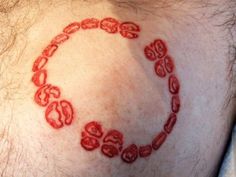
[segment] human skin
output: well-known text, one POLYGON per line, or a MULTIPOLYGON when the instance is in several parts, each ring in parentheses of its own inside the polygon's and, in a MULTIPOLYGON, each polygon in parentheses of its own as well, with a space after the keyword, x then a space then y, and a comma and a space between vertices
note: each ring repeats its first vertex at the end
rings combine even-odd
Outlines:
POLYGON ((229 99, 234 93, 234 84, 230 75, 230 62, 232 57, 229 53, 232 37, 221 23, 226 21, 223 15, 213 16, 216 9, 223 6, 224 2, 214 2, 216 6, 207 6, 193 2, 177 3, 169 2, 170 5, 156 3, 157 8, 153 8, 153 1, 138 1, 141 5, 136 5, 136 10, 131 7, 120 7, 112 1, 99 1, 95 3, 79 1, 57 1, 36 3, 32 1, 31 4, 20 2, 15 10, 10 10, 6 13, 9 20, 15 28, 10 32, 5 24, 6 35, 12 36, 16 30, 14 42, 3 50, 1 67, 3 72, 0 110, 2 115, 1 134, 0 173, 4 176, 99 176, 123 177, 128 176, 141 177, 145 176, 172 177, 178 176, 185 177, 197 176, 202 177, 215 176, 232 126, 234 110, 234 100, 229 99), (158 150, 154 150, 150 156, 143 158, 138 158, 132 163, 127 163, 121 159, 120 155, 112 158, 106 157, 101 151, 101 146, 93 151, 88 151, 81 146, 82 133, 87 123, 93 121, 101 123, 105 135, 110 129, 115 129, 122 133, 124 140, 124 148, 133 143, 140 146, 145 145, 152 141, 156 134, 162 130, 171 109, 167 78, 163 79, 157 76, 154 69, 155 62, 149 61, 145 55, 144 48, 156 39, 162 39, 167 47, 169 55, 173 58, 176 75, 180 83, 180 94, 181 106, 176 124, 166 140, 158 150), (75 21, 79 22, 91 16, 100 20, 109 16, 121 22, 132 21, 140 27, 139 37, 131 40, 124 38, 119 34, 113 34, 107 33, 102 30, 81 30, 74 34, 62 45, 58 49, 46 65, 47 75, 47 82, 55 85, 60 89, 62 98, 70 102, 73 107, 73 121, 67 125, 57 128, 50 125, 45 118, 45 108, 37 104, 34 99, 34 95, 38 88, 32 81, 33 72, 32 67, 35 60, 55 36, 59 34, 69 24, 75 21), (23 22, 17 23, 17 18, 23 22), (25 7, 27 10, 18 7, 25 7))

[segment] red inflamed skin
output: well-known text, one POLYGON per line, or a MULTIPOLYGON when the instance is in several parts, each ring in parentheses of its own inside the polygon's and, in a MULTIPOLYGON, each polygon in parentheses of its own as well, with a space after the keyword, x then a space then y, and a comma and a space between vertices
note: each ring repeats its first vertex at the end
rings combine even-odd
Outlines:
POLYGON ((119 155, 119 154, 123 147, 123 135, 120 131, 116 130, 113 129, 108 131, 103 139, 102 153, 106 156, 110 157, 110 158, 115 156, 119 155))
POLYGON ((134 144, 129 145, 127 148, 124 149, 121 155, 121 159, 125 162, 128 163, 132 163, 137 160, 138 156, 138 147, 134 144))
POLYGON ((102 20, 101 20, 100 24, 100 28, 108 33, 117 33, 118 31, 119 21, 115 20, 117 19, 112 18, 108 17, 110 18, 105 18, 102 20))
POLYGON ((138 34, 140 31, 140 27, 136 24, 132 22, 124 22, 122 23, 121 23, 119 27, 120 33, 123 37, 130 39, 133 39, 138 38, 138 34))
POLYGON ((91 136, 93 136, 97 138, 101 138, 103 136, 103 132, 101 124, 95 121, 94 121, 87 123, 85 126, 85 131, 91 136))
MULTIPOLYGON (((170 95, 168 116, 165 121, 161 129, 156 132, 148 143, 144 142, 139 145, 135 139, 130 142, 126 142, 129 135, 123 133, 123 132, 112 127, 106 128, 99 122, 94 119, 84 125, 81 134, 80 146, 86 151, 92 151, 100 149, 102 155, 108 159, 113 159, 116 157, 120 157, 121 161, 128 164, 132 164, 139 159, 143 159, 155 154, 155 151, 161 148, 174 129, 181 106, 180 81, 175 72, 176 68, 173 57, 169 54, 167 42, 157 37, 147 44, 143 44, 142 50, 144 59, 151 65, 150 70, 152 70, 157 79, 166 81, 166 92, 170 95)), ((92 17, 93 18, 88 18, 72 22, 64 27, 61 32, 52 38, 47 46, 43 48, 41 53, 35 60, 32 67, 32 75, 31 80, 36 89, 34 96, 34 102, 43 109, 45 109, 45 113, 44 116, 48 126, 56 130, 58 130, 64 127, 69 126, 74 122, 75 116, 75 109, 73 106, 72 101, 62 98, 61 93, 63 86, 57 86, 48 83, 48 73, 47 66, 58 50, 78 32, 93 29, 94 32, 101 31, 110 35, 117 35, 125 40, 129 40, 133 42, 140 38, 141 28, 138 24, 131 21, 122 22, 121 20, 111 17, 107 17, 100 19, 92 17)), ((142 39, 138 42, 141 43, 142 39)))
POLYGON ((49 124, 52 127, 56 129, 61 128, 65 125, 70 125, 72 122, 74 117, 74 113, 73 108, 70 102, 69 102, 65 100, 60 100, 62 101, 54 101, 48 105, 45 112, 45 116, 46 120, 49 124))

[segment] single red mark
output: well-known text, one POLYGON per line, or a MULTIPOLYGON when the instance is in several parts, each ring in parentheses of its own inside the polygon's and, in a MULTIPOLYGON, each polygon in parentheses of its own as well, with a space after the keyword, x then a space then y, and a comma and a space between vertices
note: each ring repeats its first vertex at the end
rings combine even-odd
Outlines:
POLYGON ((99 20, 94 18, 90 18, 83 20, 81 23, 81 28, 85 30, 88 29, 92 29, 100 27, 99 26, 99 20))
POLYGON ((63 100, 59 102, 58 101, 54 101, 47 106, 45 113, 46 120, 52 127, 56 129, 60 128, 64 126, 65 123, 65 125, 69 125, 72 123, 73 117, 73 110, 72 106, 69 101, 63 100))
POLYGON ((154 150, 158 150, 162 144, 163 144, 166 139, 167 135, 165 132, 162 132, 160 133, 156 136, 152 142, 152 147, 154 150))
POLYGON ((109 33, 116 33, 118 30, 119 23, 116 19, 112 18, 105 18, 101 21, 100 26, 100 28, 104 30, 109 33))
POLYGON ((122 160, 127 163, 133 163, 138 157, 138 148, 135 144, 131 144, 131 145, 124 149, 121 155, 122 160))
POLYGON ((43 86, 38 89, 35 94, 34 99, 37 104, 41 106, 47 106, 47 103, 48 105, 50 99, 53 98, 59 98, 60 96, 60 89, 58 87, 50 85, 51 84, 47 84, 43 86))
POLYGON ((172 110, 174 113, 178 113, 180 108, 180 99, 178 95, 174 95, 173 97, 172 95, 171 106, 172 110))
POLYGON ((159 59, 164 57, 165 56, 167 52, 167 48, 165 44, 162 40, 158 39, 156 40, 149 45, 145 47, 144 51, 145 55, 149 60, 153 61, 159 58, 159 59))
POLYGON ((175 75, 171 75, 169 78, 169 89, 170 93, 175 94, 177 94, 179 91, 180 85, 178 80, 175 75))
POLYGON ((146 157, 150 155, 151 155, 152 151, 152 146, 151 145, 147 145, 145 146, 140 146, 139 149, 139 156, 142 157, 146 157))
POLYGON ((35 61, 33 65, 32 71, 35 72, 36 72, 43 68, 46 64, 48 60, 49 59, 43 56, 39 56, 35 61))
POLYGON ((101 138, 103 136, 103 132, 101 124, 97 123, 99 122, 91 121, 93 122, 90 122, 85 125, 85 129, 88 134, 97 138, 101 138))
POLYGON ((145 55, 147 58, 148 59, 151 61, 153 61, 157 59, 156 54, 154 50, 154 49, 149 46, 146 46, 144 50, 145 55))
POLYGON ((158 39, 154 41, 153 45, 158 58, 161 58, 165 56, 167 52, 167 48, 165 44, 162 40, 158 39))
POLYGON ((61 100, 60 103, 61 108, 62 112, 62 115, 64 115, 64 122, 66 125, 70 125, 72 122, 74 117, 74 113, 73 108, 70 102, 65 100, 61 100))
POLYGON ((122 133, 116 130, 110 130, 106 135, 103 140, 104 143, 110 142, 116 144, 123 145, 123 137, 122 133))
POLYGON ((177 120, 177 117, 175 113, 171 113, 165 125, 164 126, 164 130, 168 133, 170 133, 172 130, 177 120))
POLYGON ((38 87, 39 87, 45 84, 46 83, 47 75, 47 71, 43 69, 44 70, 40 70, 36 72, 35 73, 32 78, 32 82, 38 87))
POLYGON ((119 27, 120 31, 120 34, 124 37, 129 39, 133 39, 138 37, 138 34, 136 33, 140 32, 140 27, 136 24, 132 22, 124 22, 122 23, 121 23, 119 27))
POLYGON ((61 119, 61 113, 58 107, 58 103, 57 101, 53 101, 51 104, 50 103, 46 109, 45 114, 46 120, 53 128, 57 129, 63 127, 63 123, 61 119))
POLYGON ((103 144, 101 148, 102 153, 106 156, 111 158, 115 156, 119 155, 119 151, 118 150, 115 146, 111 145, 103 144))
POLYGON ((168 55, 164 57, 165 68, 168 73, 172 73, 174 69, 174 64, 172 58, 168 55))
POLYGON ((69 38, 68 34, 62 33, 60 34, 55 37, 54 38, 51 42, 51 44, 59 45, 60 44, 64 42, 69 39, 69 38))
POLYGON ((91 151, 99 147, 100 145, 97 139, 93 137, 85 136, 87 137, 83 137, 81 140, 81 146, 85 149, 89 151, 91 151))
POLYGON ((58 46, 54 44, 50 44, 44 49, 43 54, 44 56, 48 57, 52 57, 56 50, 57 50, 58 46))
POLYGON ((80 29, 80 23, 78 22, 74 22, 70 24, 63 29, 63 32, 69 34, 70 34, 74 33, 80 29))
POLYGON ((159 77, 164 78, 166 76, 166 72, 164 68, 164 61, 165 60, 162 59, 158 60, 155 64, 155 72, 159 77))

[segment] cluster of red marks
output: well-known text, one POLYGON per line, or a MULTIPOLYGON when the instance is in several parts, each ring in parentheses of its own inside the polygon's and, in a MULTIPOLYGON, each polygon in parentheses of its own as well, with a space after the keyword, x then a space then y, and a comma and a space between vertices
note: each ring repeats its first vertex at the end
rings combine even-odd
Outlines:
MULTIPOLYGON (((80 28, 84 30, 92 29, 96 29, 100 28, 100 29, 112 34, 119 33, 124 37, 129 39, 133 39, 138 38, 138 34, 140 31, 140 27, 136 24, 132 22, 120 22, 116 19, 114 18, 108 17, 101 20, 94 18, 89 18, 85 19, 80 22, 74 22, 70 24, 65 28, 64 28, 63 32, 67 34, 71 34, 74 33, 80 29, 80 28)), ((67 40, 68 39, 64 36, 63 35, 63 39, 67 40)))
MULTIPOLYGON (((32 69, 34 73, 32 77, 32 81, 36 87, 39 87, 36 92, 34 98, 35 102, 42 107, 46 107, 45 114, 46 121, 54 128, 57 129, 62 127, 65 125, 71 125, 74 115, 73 108, 72 104, 68 101, 61 99, 61 92, 59 87, 47 83, 48 72, 45 68, 49 60, 55 53, 61 44, 62 44, 70 38, 70 35, 80 30, 81 29, 85 30, 92 29, 100 29, 105 31, 108 33, 120 33, 124 37, 130 39, 137 38, 140 31, 140 27, 136 24, 132 22, 120 22, 113 18, 109 17, 101 20, 94 18, 89 18, 85 19, 80 22, 74 22, 68 25, 64 28, 62 32, 55 36, 42 52, 40 56, 35 60, 32 69)), ((104 153, 108 148, 104 144, 104 153)), ((89 138, 84 140, 85 142, 93 139, 89 138)))
MULTIPOLYGON (((165 141, 168 135, 172 130, 177 120, 177 114, 180 109, 180 100, 179 96, 180 84, 177 77, 173 72, 175 68, 173 60, 167 53, 167 46, 162 40, 156 39, 144 48, 144 54, 149 61, 155 62, 154 67, 155 72, 158 77, 163 78, 168 77, 168 88, 171 95, 171 112, 161 131, 155 136, 150 144, 138 146, 135 144, 131 144, 124 148, 123 147, 124 140, 123 135, 120 131, 112 129, 108 131, 104 134, 102 126, 97 122, 94 121, 86 124, 82 133, 81 146, 86 150, 91 151, 101 146, 101 153, 108 157, 112 158, 119 155, 124 162, 128 163, 132 163, 139 157, 143 158, 151 155, 154 150, 158 150, 165 141)), ((65 27, 62 32, 53 38, 48 46, 44 49, 42 53, 35 61, 32 68, 33 73, 32 81, 36 87, 39 87, 36 92, 33 100, 39 105, 46 108, 45 113, 45 119, 53 128, 57 129, 72 123, 74 116, 73 106, 70 102, 64 99, 61 99, 61 92, 59 87, 48 84, 47 81, 48 74, 45 68, 49 60, 57 50, 59 46, 69 39, 71 34, 75 33, 81 29, 85 30, 98 28, 112 34, 118 33, 125 38, 132 39, 138 38, 138 34, 140 31, 140 27, 136 24, 132 22, 120 22, 116 19, 110 17, 100 20, 93 18, 84 19, 80 22, 74 22, 65 27)))
POLYGON ((101 146, 101 152, 106 156, 110 158, 117 156, 122 151, 123 145, 123 137, 122 133, 116 130, 112 130, 108 131, 105 135, 103 128, 100 123, 96 122, 97 121, 93 121, 88 123, 84 126, 84 129, 81 134, 81 146, 85 149, 89 151, 92 151, 96 149, 101 146))
POLYGON ((34 96, 34 101, 40 106, 45 107, 45 118, 46 120, 52 128, 58 129, 64 126, 65 125, 70 125, 72 122, 74 117, 74 113, 72 104, 68 101, 64 99, 61 98, 61 93, 60 88, 51 84, 47 83, 48 72, 45 68, 49 60, 54 54, 58 48, 58 46, 64 42, 65 41, 69 39, 69 35, 65 33, 61 33, 52 39, 50 43, 42 52, 40 56, 36 58, 33 65, 32 70, 34 73, 32 77, 32 81, 36 87, 38 87, 34 96))
POLYGON ((174 63, 172 58, 168 53, 167 47, 164 41, 160 39, 156 39, 144 48, 144 53, 146 57, 149 61, 155 62, 154 67, 155 74, 160 78, 164 78, 168 77, 168 90, 171 95, 171 99, 170 104, 171 110, 168 118, 164 125, 163 130, 155 136, 152 142, 152 149, 157 151, 160 147, 165 141, 167 137, 171 132, 175 125, 177 120, 177 113, 179 112, 180 108, 180 99, 179 95, 180 85, 179 81, 175 74, 173 74, 175 68, 174 63))
POLYGON ((112 158, 113 157, 117 156, 122 151, 123 147, 123 135, 120 131, 116 130, 109 130, 106 134, 104 138, 103 139, 103 144, 101 148, 102 153, 108 157, 112 158))
MULTIPOLYGON (((167 53, 167 46, 161 39, 157 39, 145 47, 144 52, 147 59, 153 62, 155 62, 154 67, 155 74, 160 78, 164 78, 168 77, 168 91, 171 95, 171 99, 170 104, 171 110, 169 115, 161 131, 157 133, 149 144, 138 146, 135 144, 131 144, 124 148, 123 147, 123 135, 120 131, 116 130, 109 130, 105 135, 101 146, 101 150, 104 155, 110 158, 120 155, 122 160, 127 163, 133 163, 138 157, 143 158, 150 156, 152 152, 158 150, 162 145, 165 141, 167 137, 172 131, 176 123, 177 119, 177 114, 180 109, 180 100, 179 96, 180 84, 175 74, 173 74, 174 69, 175 69, 173 60, 167 53)), ((82 145, 86 150, 90 150, 83 144, 89 144, 89 147, 95 147, 91 149, 98 148, 100 145, 98 141, 90 137, 86 137, 84 131, 82 134, 82 145)), ((115 33, 117 26, 117 21, 114 20, 104 21, 102 29, 106 30, 110 33, 115 33)), ((91 124, 94 124, 93 128, 99 123, 90 122, 85 127, 91 124)), ((129 29, 134 27, 128 27, 124 25, 122 29, 129 29)), ((101 130, 101 125, 99 124, 99 128, 94 128, 94 130, 98 129, 101 130)), ((98 137, 101 138, 102 136, 98 137)))
POLYGON ((84 130, 81 135, 82 137, 81 142, 81 146, 85 149, 89 151, 91 151, 97 149, 100 145, 99 139, 100 140, 102 138, 103 134, 103 130, 101 124, 97 123, 99 122, 92 121, 92 122, 87 123, 84 128, 84 130))

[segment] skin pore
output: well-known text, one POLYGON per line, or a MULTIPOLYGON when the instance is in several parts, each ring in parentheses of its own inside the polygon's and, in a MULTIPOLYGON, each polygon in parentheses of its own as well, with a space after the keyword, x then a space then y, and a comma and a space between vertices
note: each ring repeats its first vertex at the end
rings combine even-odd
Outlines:
MULTIPOLYGON (((220 1, 209 2, 163 1, 92 1, 65 1, 15 1, 1 2, 1 51, 0 70, 1 74, 0 109, 2 122, 0 126, 0 172, 2 176, 114 176, 151 177, 192 176, 207 177, 216 175, 218 166, 227 141, 232 124, 234 112, 234 100, 230 99, 234 93, 234 82, 233 74, 230 69, 234 57, 232 48, 234 40, 233 27, 230 23, 233 1, 224 2, 220 1), (181 105, 174 127, 169 132, 165 128, 170 113, 174 112, 172 106, 172 93, 177 94, 168 85, 169 76, 174 73, 178 79, 180 86, 178 94, 181 105), (111 28, 112 21, 105 22, 103 27, 97 26, 93 29, 86 29, 86 24, 82 28, 82 21, 89 18, 96 18, 99 22, 108 17, 117 20, 119 24, 126 22, 132 22, 135 26, 130 25, 111 28), (43 92, 53 95, 46 106, 40 106, 35 100, 35 94, 45 83, 49 83, 56 87, 43 92), (42 54, 48 61, 43 68, 47 74, 46 81, 33 76, 37 71, 32 71, 32 67, 36 59, 42 54), (153 55, 158 55, 166 47, 174 67, 174 71, 169 73, 168 68, 164 63, 164 56, 152 60, 152 55, 145 53, 146 46, 156 50, 153 55), (49 50, 45 50, 56 36, 61 33, 68 34, 69 38, 63 36, 56 41, 58 49, 51 55, 49 50), (72 33, 63 30, 69 23, 78 22, 80 26, 78 32, 72 33), (62 117, 63 126, 52 126, 52 119, 58 116, 59 111, 62 117), (150 156, 144 157, 138 153, 137 158, 133 156, 139 147, 144 147, 146 154, 152 151, 150 156), (131 159, 135 159, 133 163, 126 163, 128 158, 121 158, 126 151, 131 149, 131 159), (161 141, 161 146, 156 150, 151 142, 156 138, 161 141), (163 137, 158 136, 161 131, 169 136, 162 145, 163 137), (112 155, 120 153, 114 157, 109 157, 111 145, 115 145, 112 155), (138 36, 130 39, 127 34, 135 32, 138 36), (163 44, 155 44, 155 40, 162 40, 163 44), (57 96, 60 90, 60 99, 56 100, 57 96), (97 150, 88 151, 91 147, 97 150)), ((77 30, 75 25, 73 29, 77 30)))

